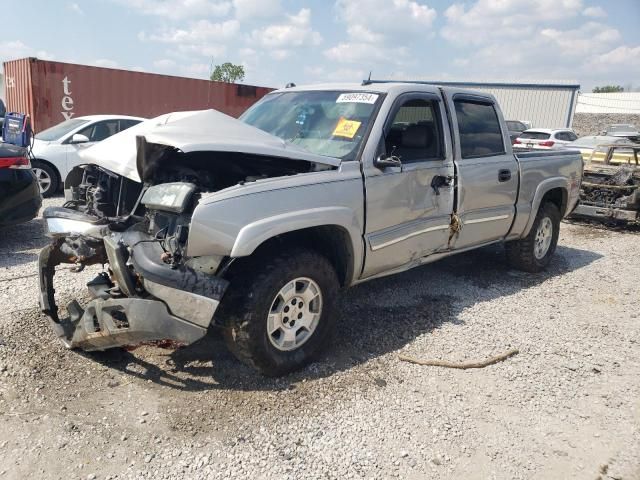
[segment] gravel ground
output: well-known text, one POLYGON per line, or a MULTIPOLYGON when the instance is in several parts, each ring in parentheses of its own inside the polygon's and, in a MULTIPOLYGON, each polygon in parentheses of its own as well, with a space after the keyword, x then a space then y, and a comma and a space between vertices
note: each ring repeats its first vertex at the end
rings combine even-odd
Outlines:
MULTIPOLYGON (((340 299, 338 331, 325 356, 299 373, 277 380, 261 378, 231 358, 216 332, 194 345, 177 351, 150 346, 92 354, 65 350, 53 336, 37 307, 36 253, 46 242, 39 218, 29 223, 0 231, 0 474, 0 478, 203 478, 300 479, 304 478, 503 479, 640 479, 640 343, 637 246, 640 234, 627 231, 610 231, 587 225, 563 224, 556 258, 548 272, 536 275, 513 272, 506 267, 500 246, 463 254, 402 274, 364 284, 344 293, 340 299), (429 359, 476 360, 499 354, 515 346, 521 352, 502 363, 471 371, 413 365, 399 361, 398 353, 429 359)), ((56 278, 60 304, 80 294, 92 272, 73 273, 63 269, 56 278)), ((60 204, 58 198, 44 204, 60 204)))

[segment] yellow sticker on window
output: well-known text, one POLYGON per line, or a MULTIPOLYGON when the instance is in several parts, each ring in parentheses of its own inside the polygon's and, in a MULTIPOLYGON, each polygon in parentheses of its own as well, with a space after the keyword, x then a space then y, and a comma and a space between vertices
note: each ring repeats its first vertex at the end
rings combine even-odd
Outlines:
POLYGON ((359 128, 362 123, 358 121, 348 120, 342 117, 341 117, 338 122, 333 132, 333 136, 337 136, 352 139, 355 135, 359 128))

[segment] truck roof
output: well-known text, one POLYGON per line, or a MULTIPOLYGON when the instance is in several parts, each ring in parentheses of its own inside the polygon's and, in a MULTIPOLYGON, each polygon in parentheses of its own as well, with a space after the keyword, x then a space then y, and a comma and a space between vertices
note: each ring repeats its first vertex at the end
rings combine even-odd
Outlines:
POLYGON ((451 87, 434 84, 428 84, 416 82, 372 82, 370 83, 328 83, 305 85, 279 89, 274 92, 307 91, 346 91, 401 94, 405 92, 428 91, 434 88, 442 88, 445 92, 450 91, 460 92, 463 91, 471 94, 488 98, 495 100, 494 96, 490 94, 476 90, 462 89, 455 87, 451 87))

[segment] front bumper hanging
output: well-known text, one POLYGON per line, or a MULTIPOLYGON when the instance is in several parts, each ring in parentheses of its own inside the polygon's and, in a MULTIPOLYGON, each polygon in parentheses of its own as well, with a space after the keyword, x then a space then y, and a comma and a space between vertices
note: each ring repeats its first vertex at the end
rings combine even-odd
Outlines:
MULTIPOLYGON (((199 272, 183 266, 174 269, 160 260, 162 249, 150 236, 138 231, 129 231, 121 233, 110 232, 102 238, 73 234, 55 236, 52 244, 44 248, 39 256, 40 303, 42 312, 46 314, 55 333, 68 348, 78 348, 88 351, 99 350, 160 340, 170 340, 183 344, 193 343, 204 336, 228 284, 226 280, 199 272), (70 263, 80 265, 109 264, 110 275, 103 272, 87 284, 90 300, 83 308, 76 299, 68 305, 66 318, 59 318, 53 283, 56 265, 70 263)), ((45 218, 49 224, 48 216, 57 213, 45 211, 45 218)))

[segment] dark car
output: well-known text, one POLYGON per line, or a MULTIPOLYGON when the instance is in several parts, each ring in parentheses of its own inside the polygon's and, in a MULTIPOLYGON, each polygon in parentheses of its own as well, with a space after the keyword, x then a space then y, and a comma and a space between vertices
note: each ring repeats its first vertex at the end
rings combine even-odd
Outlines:
POLYGON ((0 135, 1 137, 4 120, 4 118, 6 114, 6 108, 2 99, 0 99, 0 135))
POLYGON ((0 142, 0 226, 10 225, 28 221, 36 217, 40 208, 42 200, 38 183, 26 153, 26 149, 9 144, 0 142))
POLYGON ((520 134, 529 128, 522 122, 515 120, 507 120, 506 122, 510 137, 513 144, 514 140, 520 136, 520 134))

